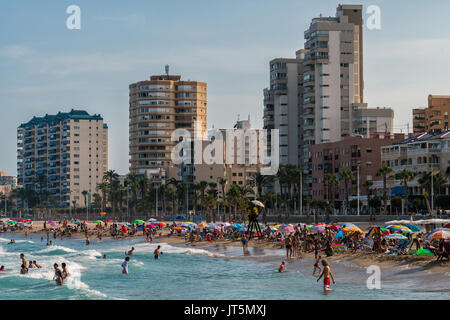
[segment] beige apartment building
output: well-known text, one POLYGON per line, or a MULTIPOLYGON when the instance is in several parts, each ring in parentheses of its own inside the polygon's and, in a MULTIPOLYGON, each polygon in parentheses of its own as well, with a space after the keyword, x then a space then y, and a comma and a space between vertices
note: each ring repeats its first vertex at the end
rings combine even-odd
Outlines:
POLYGON ((180 75, 167 75, 152 75, 150 79, 131 84, 129 88, 130 92, 129 139, 130 171, 135 173, 144 175, 153 180, 154 183, 164 183, 168 178, 168 169, 172 163, 171 153, 176 142, 171 141, 171 135, 175 129, 185 129, 191 133, 191 137, 202 140, 206 139, 207 119, 207 86, 205 82, 182 80, 180 75))
MULTIPOLYGON (((243 187, 253 180, 253 176, 265 165, 260 161, 259 154, 259 146, 253 144, 250 140, 249 136, 245 137, 239 145, 237 137, 230 141, 227 137, 225 129, 219 129, 223 137, 223 163, 218 163, 208 164, 204 162, 200 164, 192 164, 176 166, 171 164, 169 172, 169 178, 174 178, 179 181, 197 184, 202 181, 217 183, 221 179, 226 179, 227 181, 225 188, 226 193, 232 185, 237 185, 243 187), (227 163, 228 151, 232 152, 231 158, 233 163, 227 163), (239 160, 240 151, 244 155, 242 160, 239 160), (232 144, 232 149, 226 149, 230 148, 228 144, 232 144), (253 147, 253 151, 249 150, 253 147)), ((260 129, 251 129, 250 119, 246 120, 239 120, 231 131, 237 133, 242 133, 243 136, 251 130, 258 135, 262 135, 264 131, 260 129)), ((202 151, 211 144, 211 140, 205 140, 201 142, 202 144, 202 151)), ((222 189, 218 183, 218 190, 221 196, 222 189)), ((255 193, 257 188, 254 188, 255 193)))
POLYGON ((18 177, 17 183, 25 188, 33 189, 38 193, 48 191, 50 196, 57 201, 59 207, 70 207, 75 200, 77 207, 84 206, 84 198, 81 192, 86 191, 90 194, 96 193, 96 186, 102 182, 102 178, 108 169, 108 126, 103 122, 103 118, 99 115, 89 115, 86 111, 73 109, 67 113, 60 112, 56 115, 46 115, 42 117, 34 117, 29 122, 21 124, 17 130, 18 147, 17 162, 18 177), (38 176, 44 176, 48 181, 41 186, 37 182, 38 176))
MULTIPOLYGON (((429 133, 420 134, 389 146, 381 147, 381 164, 392 168, 395 173, 405 169, 414 173, 415 177, 413 181, 408 182, 409 195, 423 195, 424 191, 420 186, 418 180, 425 173, 429 173, 439 171, 441 175, 445 175, 446 170, 450 165, 450 130, 443 133, 434 135, 429 133)), ((402 181, 393 179, 388 179, 388 194, 393 195, 400 194, 404 194, 404 188, 402 185, 402 181)), ((375 181, 373 187, 378 190, 381 196, 383 186, 382 181, 375 181)))
POLYGON ((450 97, 450 96, 438 95, 428 95, 428 108, 418 109, 413 109, 413 130, 415 134, 430 132, 437 133, 449 130, 450 97))

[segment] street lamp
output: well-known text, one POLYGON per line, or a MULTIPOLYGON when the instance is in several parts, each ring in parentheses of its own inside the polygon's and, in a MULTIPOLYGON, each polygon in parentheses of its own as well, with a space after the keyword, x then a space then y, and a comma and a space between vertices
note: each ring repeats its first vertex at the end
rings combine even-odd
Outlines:
POLYGON ((360 166, 361 162, 359 161, 358 160, 357 167, 357 214, 359 217, 360 213, 360 166))

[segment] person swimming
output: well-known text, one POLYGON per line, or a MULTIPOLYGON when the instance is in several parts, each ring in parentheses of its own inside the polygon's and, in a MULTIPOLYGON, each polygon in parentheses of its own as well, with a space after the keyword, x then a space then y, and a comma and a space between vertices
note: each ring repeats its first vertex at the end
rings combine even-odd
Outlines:
POLYGON ((0 267, 0 271, 5 271, 5 267, 3 265, 0 267))
POLYGON ((38 262, 34 261, 33 262, 34 266, 37 268, 42 268, 42 266, 36 263, 38 262))

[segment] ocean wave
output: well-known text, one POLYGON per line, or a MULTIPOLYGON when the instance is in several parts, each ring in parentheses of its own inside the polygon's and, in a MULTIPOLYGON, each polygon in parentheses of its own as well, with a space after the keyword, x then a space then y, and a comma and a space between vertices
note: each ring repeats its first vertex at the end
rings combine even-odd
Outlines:
POLYGON ((56 245, 51 245, 53 246, 49 246, 46 248, 36 252, 36 254, 47 253, 62 253, 60 252, 69 253, 75 253, 79 252, 73 249, 62 246, 56 245))

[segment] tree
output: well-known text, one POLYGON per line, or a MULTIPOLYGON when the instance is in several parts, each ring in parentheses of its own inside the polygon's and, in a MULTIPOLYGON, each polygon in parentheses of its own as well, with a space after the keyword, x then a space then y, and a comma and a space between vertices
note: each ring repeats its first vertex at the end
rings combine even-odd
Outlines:
POLYGON ((205 199, 205 193, 206 189, 208 186, 208 182, 206 181, 200 181, 199 184, 199 186, 201 194, 201 199, 202 215, 204 214, 204 209, 205 203, 204 205, 205 199))
POLYGON ((336 176, 331 174, 327 174, 324 179, 324 185, 326 186, 328 203, 334 208, 335 206, 335 192, 334 192, 336 188, 339 184, 339 180, 336 176))
POLYGON ((373 208, 375 211, 376 212, 380 209, 381 205, 381 201, 379 197, 377 196, 370 198, 368 201, 369 208, 373 208))
POLYGON ((393 171, 393 169, 385 165, 383 165, 378 171, 376 175, 378 177, 382 177, 383 179, 383 198, 384 212, 383 212, 386 216, 387 212, 387 179, 389 178, 393 171))
POLYGON ((395 175, 396 177, 396 179, 402 180, 402 185, 404 186, 405 192, 405 200, 406 214, 409 214, 409 193, 408 182, 413 180, 414 178, 414 173, 405 169, 403 169, 395 175))
POLYGON ((349 198, 349 194, 348 187, 350 182, 355 180, 355 178, 352 172, 348 170, 345 169, 340 173, 339 178, 340 181, 344 181, 344 186, 345 186, 344 190, 345 198, 345 203, 346 213, 348 214, 349 203, 348 198, 349 198))
MULTIPOLYGON (((366 180, 362 186, 366 188, 366 192, 368 199, 368 201, 370 201, 372 194, 372 189, 371 189, 373 185, 373 181, 370 180, 366 180)), ((372 213, 370 209, 372 208, 369 205, 369 213, 372 214, 372 213)))

